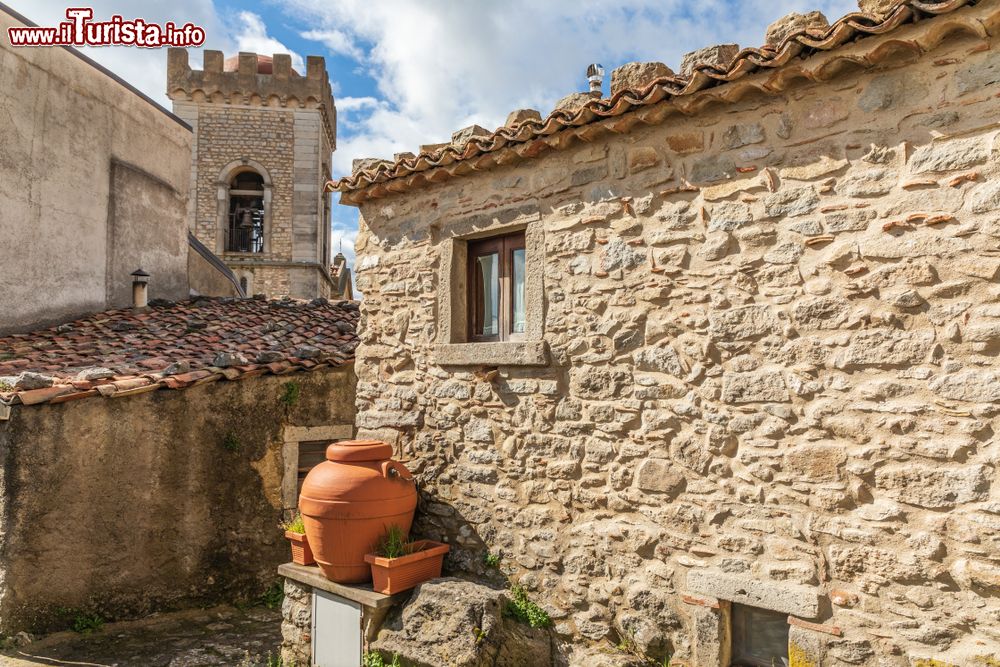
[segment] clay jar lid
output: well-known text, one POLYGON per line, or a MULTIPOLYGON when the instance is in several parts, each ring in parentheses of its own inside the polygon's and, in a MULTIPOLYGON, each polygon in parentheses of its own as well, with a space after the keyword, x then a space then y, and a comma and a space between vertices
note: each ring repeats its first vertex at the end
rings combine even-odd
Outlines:
POLYGON ((375 440, 351 440, 337 442, 328 446, 326 450, 326 460, 343 463, 380 461, 391 459, 393 454, 392 446, 384 442, 375 440))

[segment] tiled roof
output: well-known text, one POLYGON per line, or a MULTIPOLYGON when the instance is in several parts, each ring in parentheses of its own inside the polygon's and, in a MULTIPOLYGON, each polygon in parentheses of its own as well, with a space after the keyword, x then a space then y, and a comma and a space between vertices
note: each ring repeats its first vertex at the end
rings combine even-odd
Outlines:
MULTIPOLYGON (((896 55, 896 51, 876 43, 867 51, 862 38, 887 35, 907 25, 933 17, 956 13, 953 20, 963 29, 984 35, 985 28, 978 18, 957 11, 977 4, 996 12, 999 3, 994 0, 901 0, 900 4, 883 16, 858 12, 844 16, 824 30, 809 28, 793 32, 776 44, 740 50, 727 67, 708 63, 693 64, 688 75, 660 76, 643 87, 621 89, 609 98, 593 98, 578 108, 555 110, 544 119, 530 117, 491 132, 466 134, 464 140, 423 150, 417 155, 401 154, 394 160, 364 160, 351 176, 327 183, 327 189, 343 192, 341 203, 350 204, 540 155, 548 150, 566 148, 576 136, 589 140, 604 131, 624 132, 638 123, 654 124, 662 121, 673 110, 692 115, 712 102, 733 102, 751 90, 775 95, 796 79, 823 80, 836 75, 838 59, 805 59, 812 54, 835 51, 845 61, 868 67, 896 55), (747 77, 758 72, 765 77, 747 77), (860 39, 859 48, 850 48, 860 39), (639 112, 617 119, 631 111, 639 112)), ((932 47, 954 27, 944 20, 940 31, 927 38, 933 43, 907 44, 920 50, 932 47)))
POLYGON ((331 303, 322 298, 313 301, 218 298, 198 298, 177 303, 155 302, 145 310, 125 309, 102 312, 49 329, 0 337, 0 405, 55 403, 93 396, 116 397, 160 389, 179 389, 223 379, 230 380, 339 366, 352 361, 358 341, 355 330, 359 315, 357 304, 346 302, 331 303))

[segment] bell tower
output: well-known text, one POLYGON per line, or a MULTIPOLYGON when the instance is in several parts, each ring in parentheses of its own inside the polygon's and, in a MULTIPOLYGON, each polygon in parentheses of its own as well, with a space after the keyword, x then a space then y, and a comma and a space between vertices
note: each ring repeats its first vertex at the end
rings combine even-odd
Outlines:
POLYGON ((289 296, 298 298, 331 297, 335 286, 330 274, 330 194, 322 191, 331 174, 331 157, 336 144, 336 111, 323 57, 308 56, 304 76, 293 69, 289 54, 266 56, 246 52, 225 60, 221 51, 205 50, 202 70, 190 69, 187 49, 170 48, 168 54, 167 94, 173 102, 173 112, 190 124, 194 133, 191 170, 191 197, 188 207, 189 230, 233 270, 247 294, 263 294, 270 298, 289 296))

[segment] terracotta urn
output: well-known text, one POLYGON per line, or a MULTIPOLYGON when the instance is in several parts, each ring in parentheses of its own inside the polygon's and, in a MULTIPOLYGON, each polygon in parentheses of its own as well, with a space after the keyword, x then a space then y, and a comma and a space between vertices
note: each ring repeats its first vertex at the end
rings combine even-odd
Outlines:
POLYGON ((340 583, 361 583, 371 580, 371 570, 365 559, 366 554, 372 552, 380 537, 394 524, 408 535, 417 501, 416 487, 411 474, 402 464, 392 460, 392 446, 384 442, 358 440, 333 443, 326 450, 326 461, 314 467, 304 479, 299 500, 299 509, 303 519, 307 538, 317 564, 328 579, 340 583))

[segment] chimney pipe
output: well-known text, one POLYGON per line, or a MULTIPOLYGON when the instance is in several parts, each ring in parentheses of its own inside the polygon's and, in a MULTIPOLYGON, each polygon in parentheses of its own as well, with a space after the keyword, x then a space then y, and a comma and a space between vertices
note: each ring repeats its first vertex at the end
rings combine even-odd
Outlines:
POLYGON ((595 63, 588 66, 587 71, 587 76, 589 84, 591 96, 600 98, 602 95, 602 90, 603 78, 605 71, 602 65, 598 63, 595 63))
POLYGON ((148 305, 148 283, 151 275, 139 268, 130 275, 133 277, 132 287, 133 303, 133 308, 138 309, 146 308, 148 305))

